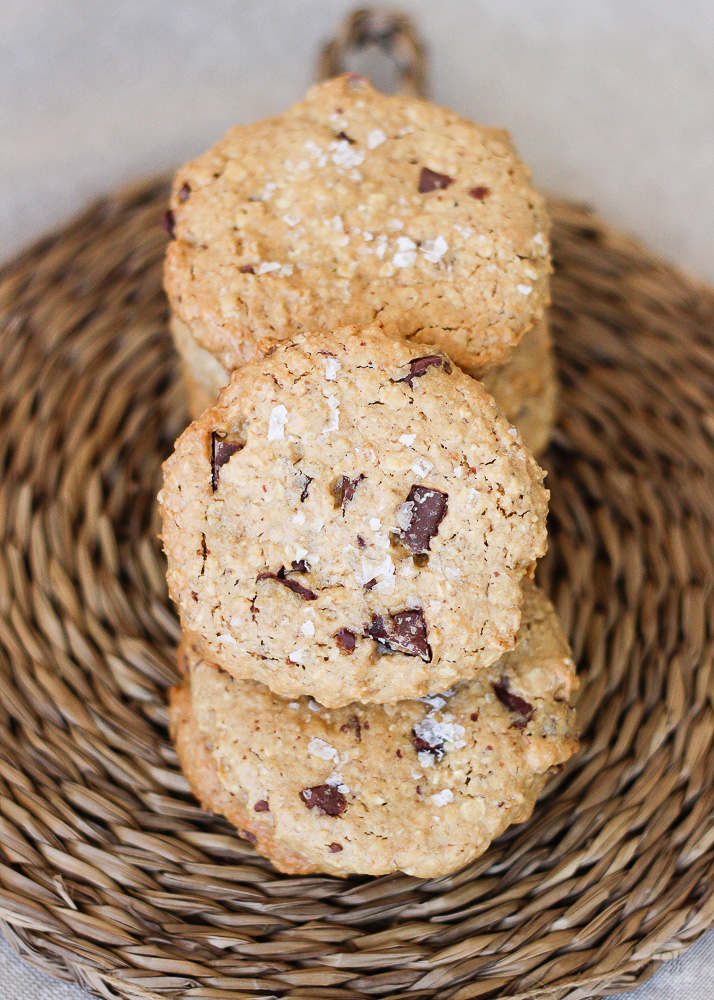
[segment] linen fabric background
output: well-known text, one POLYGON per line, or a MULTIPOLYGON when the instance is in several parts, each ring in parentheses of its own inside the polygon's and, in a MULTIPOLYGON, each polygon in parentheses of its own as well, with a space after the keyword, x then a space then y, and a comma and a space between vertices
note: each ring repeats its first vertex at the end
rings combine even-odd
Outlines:
MULTIPOLYGON (((389 4, 413 15, 429 47, 430 97, 470 118, 510 129, 539 186, 586 203, 692 275, 714 283, 714 4, 709 0, 595 0, 588 4, 559 0, 393 0, 389 4)), ((317 46, 332 34, 355 0, 77 0, 0 0, 0 258, 6 258, 41 233, 63 222, 85 202, 119 184, 170 169, 211 145, 231 125, 282 111, 312 83, 317 46)), ((709 1000, 714 994, 714 932, 669 964, 631 997, 641 1000, 709 1000)), ((0 944, 0 996, 9 1000, 80 1000, 84 993, 36 972, 0 944)))

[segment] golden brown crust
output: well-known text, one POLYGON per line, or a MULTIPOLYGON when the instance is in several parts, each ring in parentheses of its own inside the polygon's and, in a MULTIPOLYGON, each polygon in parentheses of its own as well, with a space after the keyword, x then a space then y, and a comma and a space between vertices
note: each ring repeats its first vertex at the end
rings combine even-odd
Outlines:
POLYGON ((316 866, 273 840, 260 819, 260 813, 251 812, 244 799, 229 791, 220 780, 215 761, 197 724, 191 705, 190 681, 187 677, 182 683, 170 691, 169 702, 171 734, 174 742, 182 772, 188 781, 193 793, 205 810, 222 815, 237 828, 239 836, 253 844, 262 855, 268 857, 279 871, 291 874, 308 874, 316 871, 316 866))
MULTIPOLYGON (((520 432, 526 445, 537 458, 548 446, 556 416, 557 380, 552 345, 548 330, 547 320, 543 320, 524 336, 509 360, 503 366, 491 368, 481 376, 481 380, 494 399, 503 414, 520 432)), ((172 317, 170 324, 176 346, 182 358, 182 368, 191 418, 198 419, 204 411, 214 405, 220 391, 229 382, 229 374, 211 354, 196 343, 186 325, 176 317, 172 317)))
POLYGON ((308 334, 279 342, 271 354, 236 371, 215 405, 185 431, 165 465, 165 484, 160 497, 170 593, 179 607, 182 623, 207 658, 238 676, 260 680, 287 698, 308 692, 328 706, 358 701, 388 702, 441 689, 491 663, 514 644, 520 620, 520 581, 530 564, 544 552, 547 499, 542 472, 482 386, 430 349, 424 357, 415 347, 376 328, 349 328, 326 334, 308 334), (211 450, 227 434, 234 450, 213 478, 211 450), (347 656, 336 638, 345 629, 355 638, 347 656), (423 520, 426 536, 410 538, 410 526, 423 520), (336 500, 335 488, 346 481, 349 495, 336 500), (407 630, 393 644, 384 631, 407 630))
POLYGON ((174 314, 187 325, 195 339, 230 371, 252 358, 263 336, 286 337, 297 331, 379 321, 396 327, 402 337, 440 346, 458 364, 479 372, 506 360, 523 335, 541 318, 549 297, 548 222, 543 201, 503 132, 480 127, 428 102, 379 94, 366 82, 342 76, 312 89, 303 101, 279 117, 232 129, 213 149, 178 171, 171 203, 176 237, 167 250, 165 285, 174 314))
MULTIPOLYGON (((273 859, 282 870, 305 870, 306 864, 332 874, 383 874, 400 870, 419 877, 433 877, 453 871, 477 857, 508 825, 527 819, 550 769, 568 759, 577 747, 574 713, 568 704, 576 683, 573 660, 551 605, 531 583, 524 587, 524 620, 516 648, 476 680, 463 683, 439 695, 388 705, 353 704, 340 709, 326 709, 307 697, 289 703, 253 681, 238 681, 202 659, 199 652, 183 641, 191 689, 192 734, 178 751, 191 783, 204 804, 224 812, 230 807, 232 820, 255 835, 258 849, 273 859), (238 799, 227 807, 215 788, 229 789, 238 799)), ((174 709, 175 731, 187 724, 174 709)))

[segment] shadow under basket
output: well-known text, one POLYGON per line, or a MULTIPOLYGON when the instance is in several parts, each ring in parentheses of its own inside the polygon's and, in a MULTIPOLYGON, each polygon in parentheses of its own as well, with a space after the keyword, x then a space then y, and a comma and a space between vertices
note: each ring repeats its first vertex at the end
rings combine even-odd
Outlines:
POLYGON ((155 501, 162 463, 186 419, 177 359, 168 337, 160 271, 166 238, 159 225, 168 192, 163 178, 108 197, 67 228, 34 246, 0 274, 0 421, 0 928, 14 949, 41 969, 112 998, 421 997, 593 997, 640 983, 714 924, 714 719, 711 702, 714 552, 714 295, 680 276, 580 207, 553 199, 555 273, 551 316, 561 378, 560 421, 546 461, 551 492, 550 551, 538 571, 571 639, 580 670, 581 753, 548 786, 528 824, 514 828, 469 868, 437 880, 281 876, 224 822, 202 812, 189 794, 167 735, 166 691, 174 681, 178 624, 166 592, 155 501))

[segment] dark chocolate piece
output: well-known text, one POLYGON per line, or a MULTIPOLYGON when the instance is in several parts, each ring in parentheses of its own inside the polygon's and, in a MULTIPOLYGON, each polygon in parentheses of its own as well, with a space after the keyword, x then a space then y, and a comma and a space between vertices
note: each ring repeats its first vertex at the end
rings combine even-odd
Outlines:
POLYGON ((427 628, 423 611, 419 609, 401 611, 392 616, 392 627, 387 642, 392 648, 396 648, 411 655, 417 655, 427 662, 431 662, 432 654, 427 641, 427 628))
MULTIPOLYGON (((269 572, 262 573, 257 576, 257 580, 272 579, 286 587, 296 594, 303 600, 316 600, 318 595, 297 581, 290 579, 286 577, 284 566, 277 573, 269 572)), ((303 570, 293 570, 299 572, 303 570)))
POLYGON ((304 789, 300 792, 300 797, 309 809, 316 808, 322 813, 334 817, 340 816, 345 811, 347 804, 345 797, 336 786, 324 784, 304 789))
POLYGON ((336 633, 335 638, 337 645, 342 652, 347 653, 352 653, 356 647, 356 636, 352 631, 343 628, 336 633))
POLYGON ((407 527, 402 530, 401 537, 405 545, 415 554, 424 554, 430 547, 430 541, 438 532, 439 525, 447 513, 448 507, 448 494, 431 488, 415 484, 410 490, 406 503, 413 505, 409 509, 410 519, 407 527))
POLYGON ((436 172, 427 167, 423 167, 420 173, 418 188, 419 193, 426 193, 435 190, 441 190, 450 186, 455 180, 447 175, 436 172))
POLYGON ((410 363, 410 372, 405 376, 394 381, 397 383, 406 382, 412 389, 414 380, 423 376, 430 367, 436 367, 443 366, 444 371, 449 375, 451 371, 451 365, 446 359, 439 355, 430 355, 414 359, 410 363))
POLYGON ((243 445, 221 438, 213 431, 211 445, 211 459, 212 485, 214 492, 219 484, 220 468, 227 463, 231 456, 242 449, 243 445))
POLYGON ((511 728, 524 729, 533 716, 534 708, 530 703, 510 689, 510 682, 506 676, 501 676, 500 680, 492 685, 496 695, 503 705, 511 711, 520 717, 511 724, 511 728))

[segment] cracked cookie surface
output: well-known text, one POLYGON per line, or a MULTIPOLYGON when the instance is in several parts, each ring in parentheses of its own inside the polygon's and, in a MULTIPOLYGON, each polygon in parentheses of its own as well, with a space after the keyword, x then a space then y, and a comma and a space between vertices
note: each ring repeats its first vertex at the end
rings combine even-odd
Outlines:
POLYGON ((542 318, 548 299, 549 250, 546 208, 505 132, 472 124, 452 112, 418 99, 383 95, 362 78, 345 75, 312 88, 304 100, 278 117, 234 128, 208 152, 179 170, 174 185, 168 226, 174 238, 167 251, 165 285, 173 313, 189 327, 192 337, 230 371, 254 356, 261 338, 290 336, 296 331, 379 321, 396 327, 402 337, 440 346, 456 363, 478 373, 507 359, 523 334, 542 318))
POLYGON ((280 870, 292 873, 312 872, 382 874, 400 870, 419 877, 433 877, 453 871, 479 856, 508 825, 527 820, 551 768, 564 763, 576 750, 575 716, 569 702, 577 682, 569 648, 551 605, 529 580, 524 586, 524 613, 517 646, 475 680, 462 682, 444 693, 390 705, 352 705, 330 711, 308 697, 289 702, 254 681, 240 681, 204 660, 187 641, 180 656, 187 680, 172 693, 171 721, 180 762, 194 792, 205 807, 226 815, 280 870))
POLYGON ((357 700, 384 702, 440 690, 492 663, 514 644, 520 620, 521 580, 545 550, 547 498, 542 471, 481 385, 453 366, 443 354, 386 338, 380 328, 347 328, 334 333, 301 335, 273 346, 265 357, 236 370, 217 402, 185 431, 164 467, 165 482, 160 496, 170 595, 178 605, 183 627, 207 658, 239 677, 262 681, 283 696, 310 694, 329 707, 357 700))

